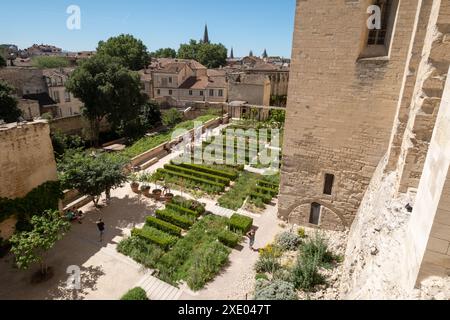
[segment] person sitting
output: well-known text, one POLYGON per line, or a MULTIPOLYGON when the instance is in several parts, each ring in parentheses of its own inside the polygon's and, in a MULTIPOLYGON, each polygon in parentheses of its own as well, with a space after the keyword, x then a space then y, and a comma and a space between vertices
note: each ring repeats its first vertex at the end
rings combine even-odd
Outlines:
POLYGON ((69 209, 66 213, 66 217, 68 221, 73 221, 75 218, 75 214, 70 210, 69 209))
POLYGON ((80 210, 81 211, 77 211, 75 218, 75 220, 77 220, 79 224, 82 224, 82 220, 84 217, 84 215, 82 211, 80 210))

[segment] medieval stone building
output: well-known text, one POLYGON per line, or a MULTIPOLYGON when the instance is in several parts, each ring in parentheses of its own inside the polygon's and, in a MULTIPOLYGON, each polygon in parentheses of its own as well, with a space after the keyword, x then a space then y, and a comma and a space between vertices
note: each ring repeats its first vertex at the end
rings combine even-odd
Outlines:
MULTIPOLYGON (((450 0, 345 0, 339 1, 317 0, 298 0, 289 88, 281 191, 278 216, 292 223, 338 230, 351 228, 349 248, 350 257, 358 256, 362 250, 361 233, 367 228, 368 216, 383 212, 384 203, 400 199, 398 212, 407 211, 401 250, 405 263, 397 266, 400 270, 405 267, 400 287, 406 288, 415 283, 418 273, 446 275, 450 270, 450 214, 445 204, 450 202, 449 183, 445 183, 450 162, 449 109, 450 82, 447 78, 450 61, 450 0), (379 207, 370 206, 388 189, 393 191, 379 207), (372 28, 375 17, 381 24, 372 28), (380 188, 385 182, 389 180, 389 188, 380 188)), ((351 284, 347 291, 351 297, 368 297, 363 294, 353 294, 351 284)), ((364 287, 365 279, 360 284, 359 290, 364 287)), ((359 280, 351 279, 355 286, 359 280)))

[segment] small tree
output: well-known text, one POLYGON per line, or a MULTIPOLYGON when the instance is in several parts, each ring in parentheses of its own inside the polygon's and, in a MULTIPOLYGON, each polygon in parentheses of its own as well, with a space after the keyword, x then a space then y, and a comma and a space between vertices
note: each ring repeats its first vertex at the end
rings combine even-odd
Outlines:
POLYGON ((60 178, 64 187, 77 190, 83 195, 89 196, 93 197, 94 206, 98 206, 99 201, 103 192, 105 192, 109 200, 110 191, 120 186, 128 180, 123 171, 123 166, 126 160, 121 157, 108 154, 94 155, 94 156, 83 153, 67 153, 59 166, 59 171, 62 172, 60 178))
POLYGON ((0 52, 0 68, 2 67, 6 67, 7 65, 7 63, 5 59, 1 54, 0 52))
POLYGON ((0 120, 4 120, 7 123, 15 122, 22 114, 20 110, 17 106, 18 104, 17 99, 12 96, 14 90, 9 84, 5 82, 0 80, 0 120))
POLYGON ((183 115, 181 112, 174 108, 171 109, 167 111, 162 114, 162 121, 165 126, 169 127, 173 127, 177 124, 181 122, 183 119, 183 115))
POLYGON ((34 263, 40 263, 41 271, 42 275, 46 275, 48 271, 48 267, 45 260, 45 253, 53 247, 57 241, 59 241, 70 228, 70 223, 62 218, 58 211, 53 211, 49 210, 40 216, 36 215, 31 220, 32 229, 33 230, 14 234, 9 240, 12 246, 11 251, 15 257, 15 264, 20 269, 26 270, 34 263))

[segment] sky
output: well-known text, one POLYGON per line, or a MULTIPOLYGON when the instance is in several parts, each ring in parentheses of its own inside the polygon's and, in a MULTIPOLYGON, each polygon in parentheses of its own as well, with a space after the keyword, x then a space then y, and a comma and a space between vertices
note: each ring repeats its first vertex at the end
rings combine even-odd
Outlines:
POLYGON ((190 39, 201 40, 206 22, 208 26, 210 39, 213 43, 223 43, 228 49, 233 47, 235 56, 245 56, 252 50, 255 55, 261 55, 265 48, 270 56, 291 57, 291 52, 296 0, 21 0, 20 2, 12 1, 2 1, 0 25, 0 44, 14 44, 23 49, 35 43, 51 44, 68 51, 95 50, 99 41, 124 33, 129 33, 142 40, 151 52, 164 46, 178 49, 180 43, 187 43, 190 39), (81 11, 81 30, 68 30, 66 22, 70 15, 66 12, 69 5, 77 5, 81 11))

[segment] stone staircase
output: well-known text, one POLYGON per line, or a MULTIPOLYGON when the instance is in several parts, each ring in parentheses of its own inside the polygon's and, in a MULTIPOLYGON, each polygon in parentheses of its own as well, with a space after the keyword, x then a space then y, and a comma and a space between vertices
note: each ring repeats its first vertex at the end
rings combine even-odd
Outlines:
POLYGON ((150 300, 178 300, 182 294, 182 290, 178 288, 172 286, 162 281, 151 275, 148 275, 139 281, 139 283, 135 286, 140 287, 146 291, 147 295, 150 300))

